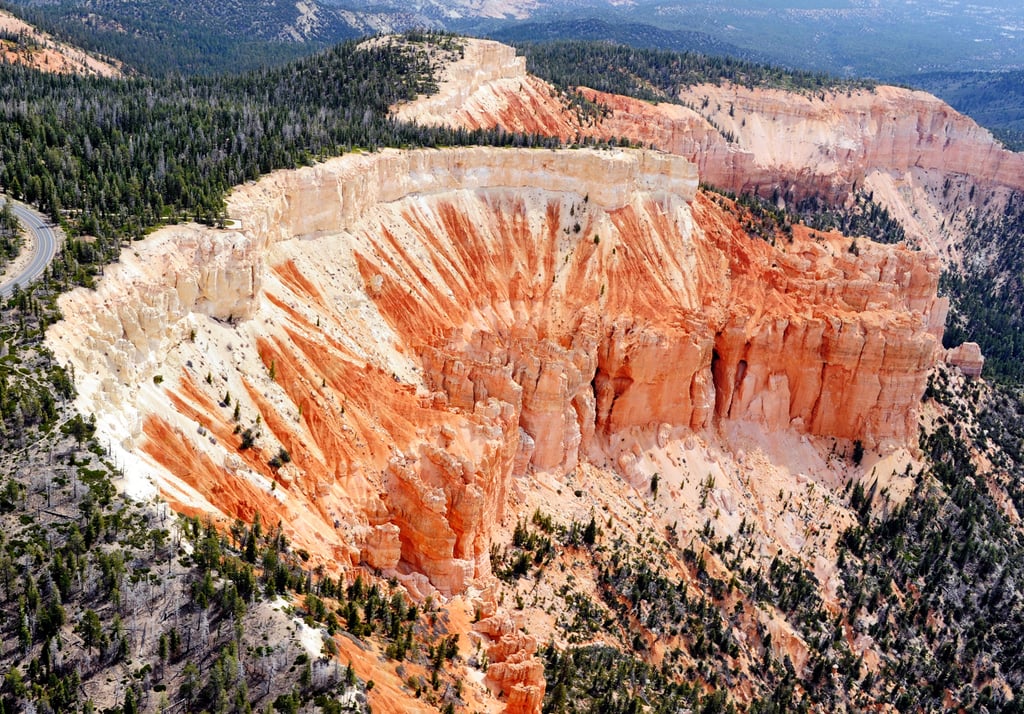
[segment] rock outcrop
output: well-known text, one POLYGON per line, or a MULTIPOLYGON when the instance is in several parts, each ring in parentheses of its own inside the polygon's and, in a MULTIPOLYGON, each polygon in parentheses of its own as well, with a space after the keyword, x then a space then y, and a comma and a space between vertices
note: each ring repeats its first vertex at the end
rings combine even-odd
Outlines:
POLYGON ((275 174, 235 193, 229 205, 242 230, 171 227, 126 252, 95 292, 78 291, 62 299, 65 320, 48 337, 59 357, 74 366, 83 410, 97 414, 101 432, 121 445, 132 472, 148 474, 178 509, 284 522, 295 541, 330 567, 363 562, 424 588, 453 594, 489 572, 489 533, 504 517, 512 478, 532 469, 564 474, 589 453, 601 453, 622 432, 657 434, 662 428, 708 429, 724 419, 877 443, 904 442, 915 435, 915 411, 937 344, 928 319, 936 304, 937 261, 905 250, 864 244, 855 256, 842 236, 809 236, 801 229, 781 248, 747 237, 726 204, 696 193, 696 169, 685 159, 647 152, 464 149, 396 152, 342 158, 313 168, 275 174), (240 446, 245 429, 256 435, 253 449, 240 446))
MULTIPOLYGON (((883 85, 870 90, 800 94, 772 89, 752 89, 731 83, 723 86, 704 84, 684 89, 679 97, 691 106, 705 106, 705 116, 735 138, 739 148, 754 155, 754 164, 770 173, 764 188, 803 176, 799 183, 827 197, 844 194, 874 171, 907 172, 913 170, 970 176, 979 181, 1024 190, 1024 156, 1000 148, 989 132, 928 93, 883 85)), ((748 190, 765 175, 735 175, 728 185, 748 190)))
POLYGON ((956 367, 965 375, 969 377, 981 377, 984 365, 984 357, 978 344, 971 342, 967 342, 945 351, 944 362, 956 367))
POLYGON ((500 614, 482 620, 474 625, 474 632, 485 634, 489 640, 486 651, 489 664, 486 670, 486 678, 506 699, 505 714, 531 714, 541 711, 546 687, 543 662, 536 656, 537 642, 535 638, 520 631, 508 614, 500 614))
POLYGON ((986 130, 928 93, 887 86, 839 92, 800 93, 735 85, 704 84, 682 89, 678 95, 683 104, 651 103, 581 87, 580 93, 608 110, 599 120, 572 112, 555 88, 527 73, 512 49, 490 41, 469 41, 465 59, 450 65, 438 93, 397 108, 397 115, 426 123, 482 128, 500 126, 509 130, 558 136, 570 142, 590 138, 616 142, 621 138, 683 156, 696 164, 703 182, 738 193, 756 191, 764 197, 778 196, 791 202, 811 196, 840 204, 857 188, 867 191, 899 221, 912 241, 954 263, 960 261, 959 246, 971 211, 998 214, 1012 192, 1024 190, 1024 155, 1004 150, 986 130))
POLYGON ((464 50, 460 59, 442 67, 438 92, 393 107, 392 112, 397 118, 427 125, 446 125, 482 128, 501 126, 510 131, 565 137, 574 136, 579 130, 579 122, 575 114, 565 108, 553 86, 527 73, 525 58, 516 56, 514 48, 494 41, 486 40, 464 39, 464 50))

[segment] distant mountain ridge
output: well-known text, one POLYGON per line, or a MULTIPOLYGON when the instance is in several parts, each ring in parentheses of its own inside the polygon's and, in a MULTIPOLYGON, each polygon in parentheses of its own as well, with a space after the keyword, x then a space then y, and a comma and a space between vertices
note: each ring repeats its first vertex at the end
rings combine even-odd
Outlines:
POLYGON ((527 22, 504 27, 488 34, 493 38, 506 43, 537 42, 566 39, 598 41, 607 41, 644 49, 660 49, 676 51, 690 51, 711 54, 728 55, 745 59, 765 59, 757 53, 720 40, 706 33, 686 30, 669 30, 637 22, 614 23, 603 19, 590 17, 575 19, 554 20, 546 22, 527 22))
POLYGON ((156 55, 148 64, 156 66, 174 56, 152 41, 188 42, 175 48, 205 61, 183 62, 172 70, 190 72, 232 68, 276 61, 361 34, 414 29, 445 29, 509 41, 559 39, 609 39, 637 46, 722 53, 801 68, 811 68, 845 76, 869 76, 882 79, 927 72, 1019 69, 1024 66, 1024 49, 1017 28, 1024 27, 1024 9, 1017 2, 986 0, 955 11, 935 0, 911 4, 843 2, 821 3, 810 0, 687 4, 648 2, 580 2, 572 0, 419 0, 399 5, 369 0, 238 0, 173 3, 168 0, 59 0, 12 0, 14 6, 60 31, 88 42, 122 48, 135 56, 145 59, 147 51, 156 55))
POLYGON ((374 32, 372 17, 363 18, 363 24, 351 23, 338 9, 326 9, 315 0, 279 4, 268 0, 229 0, 225 2, 174 3, 163 0, 149 2, 98 0, 86 3, 71 0, 54 4, 19 3, 8 7, 19 16, 81 47, 117 57, 143 74, 157 76, 169 73, 204 74, 226 71, 241 71, 258 66, 279 64, 344 40, 374 32))

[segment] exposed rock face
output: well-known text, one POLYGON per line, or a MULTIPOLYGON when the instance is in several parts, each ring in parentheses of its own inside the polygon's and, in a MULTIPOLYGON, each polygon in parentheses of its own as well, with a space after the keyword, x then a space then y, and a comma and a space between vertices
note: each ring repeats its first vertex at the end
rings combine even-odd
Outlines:
MULTIPOLYGON (((958 174, 1019 190, 1024 189, 1024 156, 1007 151, 995 144, 990 133, 928 93, 887 86, 844 93, 827 92, 806 96, 780 90, 750 89, 737 85, 700 85, 684 90, 679 97, 693 106, 702 106, 707 99, 706 115, 725 131, 733 134, 741 148, 754 154, 755 164, 782 176, 804 174, 826 194, 843 193, 873 170, 885 170, 904 173, 913 169, 958 174)), ((749 186, 758 176, 741 178, 749 186)))
POLYGON ((945 356, 945 362, 956 367, 965 375, 969 377, 979 377, 983 371, 984 363, 984 357, 977 343, 968 342, 946 351, 945 356))
POLYGON ((516 56, 514 48, 494 41, 465 39, 462 59, 445 65, 441 73, 438 92, 394 107, 392 112, 396 117, 428 125, 449 125, 479 128, 502 126, 508 130, 565 137, 575 135, 580 127, 575 114, 566 110, 549 84, 527 73, 525 58, 516 56))
POLYGON ((0 11, 0 30, 12 36, 24 36, 28 42, 0 41, 0 61, 10 64, 24 65, 45 72, 111 77, 119 77, 123 75, 118 62, 92 56, 80 48, 58 41, 50 35, 25 22, 6 11, 0 11))
POLYGON ((913 252, 864 244, 856 257, 838 235, 815 241, 800 231, 783 250, 745 236, 735 218, 697 191, 694 166, 681 158, 638 152, 467 149, 446 151, 384 152, 273 175, 237 192, 230 203, 243 231, 170 227, 126 253, 95 292, 78 291, 62 299, 65 319, 48 337, 60 358, 74 365, 84 411, 97 413, 102 433, 122 444, 130 470, 148 474, 176 507, 250 519, 255 512, 285 522, 294 540, 328 565, 364 562, 404 578, 417 592, 455 593, 489 572, 490 531, 503 520, 512 477, 531 469, 563 473, 625 431, 651 434, 674 428, 703 430, 725 420, 880 443, 905 441, 915 434, 915 410, 936 348, 928 317, 935 305, 938 262, 913 252), (255 448, 240 449, 239 429, 258 431, 255 448), (289 464, 272 459, 284 448, 289 464))
POLYGON ((714 124, 735 137, 732 153, 708 152, 700 170, 707 181, 739 191, 759 190, 763 197, 777 191, 796 198, 813 194, 834 202, 842 202, 856 186, 868 192, 900 222, 910 240, 955 265, 962 260, 959 244, 971 215, 998 215, 1012 192, 1024 190, 1024 155, 1004 150, 986 130, 928 93, 887 86, 850 92, 804 95, 774 90, 727 86, 701 85, 684 90, 679 97, 693 106, 700 106, 714 124))
POLYGON ((537 642, 535 638, 519 631, 514 622, 508 615, 496 615, 474 624, 474 630, 487 635, 490 642, 486 650, 489 662, 486 673, 487 678, 507 700, 506 714, 533 714, 541 711, 546 686, 544 676, 543 662, 535 656, 537 651, 537 642))
POLYGON ((999 212, 1011 192, 1024 190, 1024 156, 1001 148, 989 132, 929 94, 888 86, 842 93, 806 94, 738 86, 701 85, 683 89, 678 96, 688 105, 656 104, 581 88, 584 96, 607 107, 611 112, 597 123, 568 111, 553 87, 529 75, 511 48, 484 41, 471 41, 465 59, 450 66, 439 94, 399 107, 399 115, 426 123, 444 123, 474 128, 500 126, 510 130, 553 135, 572 141, 584 137, 617 140, 622 137, 685 157, 697 165, 702 181, 736 192, 758 191, 765 198, 776 193, 790 200, 814 196, 841 203, 855 187, 868 191, 901 222, 911 240, 955 263, 960 260, 958 243, 970 210, 999 212))
POLYGON ((414 8, 427 17, 446 17, 452 19, 457 19, 469 17, 492 18, 505 18, 524 19, 541 6, 537 0, 417 0, 408 4, 410 9, 414 8))
MULTIPOLYGON (((451 327, 488 328, 502 322, 532 332, 528 313, 513 315, 505 268, 491 265, 490 283, 478 289, 466 282, 498 242, 513 239, 503 216, 520 221, 519 250, 530 250, 540 228, 569 248, 556 207, 571 200, 619 209, 639 199, 669 201, 693 196, 697 177, 688 163, 655 155, 480 150, 387 152, 368 157, 351 157, 303 172, 279 174, 237 193, 231 207, 245 231, 211 231, 187 227, 168 229, 125 256, 96 293, 79 293, 66 299, 68 322, 54 330, 55 347, 77 367, 84 410, 99 414, 102 430, 124 446, 126 463, 154 477, 164 495, 184 511, 209 510, 249 520, 256 511, 289 524, 296 539, 325 560, 421 572, 442 592, 462 591, 469 579, 488 575, 488 532, 503 519, 508 480, 530 439, 520 423, 539 431, 552 410, 576 414, 536 381, 522 400, 512 373, 531 369, 493 361, 494 395, 470 394, 460 402, 453 370, 464 368, 445 347, 451 327), (463 245, 455 227, 475 212, 493 221, 490 245, 463 245), (429 265, 430 234, 420 232, 420 219, 437 221, 437 235, 446 235, 448 265, 429 265), (237 405, 239 429, 260 427, 257 448, 240 450, 232 405, 237 405), (423 314, 406 310, 410 289, 418 290, 423 314), (277 467, 269 463, 280 448, 288 452, 290 463, 277 467), (395 276, 388 264, 413 271, 395 276)), ((560 460, 561 438, 540 441, 537 458, 560 460)), ((534 336, 525 342, 535 370, 546 369, 534 336)))

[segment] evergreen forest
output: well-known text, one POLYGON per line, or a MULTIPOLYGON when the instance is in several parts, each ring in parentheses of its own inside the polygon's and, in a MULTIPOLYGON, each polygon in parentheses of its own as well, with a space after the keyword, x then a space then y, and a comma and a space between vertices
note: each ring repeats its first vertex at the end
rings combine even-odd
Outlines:
POLYGON ((677 102, 676 95, 679 88, 704 83, 721 83, 726 81, 751 87, 769 87, 804 93, 826 90, 843 91, 876 86, 871 81, 842 79, 824 73, 789 69, 762 64, 730 56, 651 49, 641 49, 619 44, 563 40, 543 43, 520 42, 516 46, 526 58, 528 70, 563 89, 584 86, 601 91, 629 96, 654 102, 662 101, 677 102))
POLYGON ((132 2, 98 1, 83 7, 82 3, 66 0, 55 2, 0 2, 0 9, 6 9, 33 25, 72 45, 123 62, 132 73, 153 77, 176 75, 209 75, 231 71, 236 72, 279 65, 326 48, 328 44, 354 38, 357 34, 350 27, 337 25, 328 29, 328 37, 301 42, 288 42, 277 37, 281 30, 296 20, 297 12, 295 6, 254 0, 212 3, 132 2))
MULTIPOLYGON (((0 190, 36 206, 65 227, 71 238, 68 247, 79 263, 96 266, 115 259, 123 240, 141 238, 151 227, 182 220, 214 223, 224 219, 224 196, 230 188, 276 169, 292 168, 355 150, 371 151, 384 146, 435 146, 465 144, 551 144, 541 137, 516 137, 501 131, 470 131, 420 127, 395 121, 387 115, 390 105, 433 89, 432 63, 425 36, 411 35, 404 40, 362 46, 353 41, 284 66, 211 77, 136 78, 128 81, 41 73, 16 66, 0 66, 0 190), (76 239, 81 234, 97 238, 84 243, 76 239)), ((441 51, 457 52, 457 43, 448 36, 438 40, 441 51)), ((87 283, 90 277, 84 273, 76 279, 87 283)))

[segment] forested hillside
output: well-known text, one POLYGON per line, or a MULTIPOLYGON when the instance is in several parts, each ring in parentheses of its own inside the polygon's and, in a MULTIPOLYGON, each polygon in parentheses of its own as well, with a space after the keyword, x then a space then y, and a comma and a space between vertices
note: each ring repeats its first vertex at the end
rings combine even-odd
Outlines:
POLYGON ((740 58, 748 60, 756 59, 756 53, 717 39, 705 33, 687 30, 669 30, 652 25, 626 21, 618 22, 593 17, 570 20, 558 20, 546 22, 527 22, 493 30, 486 35, 503 42, 511 44, 534 43, 546 43, 569 40, 593 43, 609 43, 637 48, 681 52, 695 52, 740 58))
POLYGON ((986 357, 986 371, 990 375, 1019 385, 1024 379, 1024 258, 1024 197, 1017 195, 1001 215, 973 219, 966 243, 969 257, 961 271, 948 271, 943 277, 943 287, 952 297, 953 310, 947 322, 945 341, 950 346, 964 340, 978 341, 986 357))
MULTIPOLYGON (((67 227, 73 238, 68 248, 81 263, 104 263, 114 258, 123 239, 138 238, 154 225, 181 220, 213 222, 223 218, 224 193, 231 187, 275 169, 289 168, 357 149, 371 150, 383 146, 427 146, 469 143, 507 143, 517 140, 503 133, 469 132, 417 127, 396 122, 387 116, 390 104, 432 89, 431 54, 421 36, 411 41, 387 42, 363 47, 351 42, 281 68, 208 78, 184 77, 122 81, 49 75, 14 67, 0 67, 0 190, 33 204, 67 227), (73 237, 83 234, 98 238, 81 243, 73 237)), ((455 51, 454 39, 442 38, 438 52, 455 51)))
POLYGON ((329 43, 355 37, 358 33, 341 23, 325 30, 323 37, 310 38, 308 42, 291 42, 279 36, 288 25, 297 21, 295 5, 262 2, 258 0, 242 0, 238 2, 216 4, 147 2, 141 3, 99 2, 86 7, 74 2, 38 3, 0 3, 4 7, 34 25, 76 46, 121 60, 137 72, 151 76, 163 76, 174 73, 191 74, 209 74, 226 71, 243 71, 257 67, 277 65, 324 48, 329 43))
POLYGON ((844 76, 869 76, 892 81, 892 77, 930 71, 998 70, 1019 67, 1021 56, 1019 29, 1022 17, 1021 4, 1007 0, 981 0, 967 4, 930 0, 906 3, 861 2, 856 0, 734 0, 730 2, 580 2, 576 0, 541 0, 529 21, 518 25, 498 22, 466 21, 461 29, 473 31, 483 28, 509 39, 525 39, 528 31, 537 39, 607 39, 647 48, 656 40, 662 48, 720 52, 712 44, 732 46, 729 54, 751 56, 771 63, 800 68, 818 68, 844 76), (697 36, 704 45, 680 47, 672 41, 697 36))
POLYGON ((5 200, 0 208, 0 265, 4 264, 19 253, 22 243, 22 229, 8 204, 5 200))
POLYGON ((802 92, 874 86, 870 81, 840 79, 822 73, 791 70, 752 62, 728 56, 636 48, 619 44, 572 41, 558 41, 545 43, 522 42, 516 46, 526 57, 529 71, 564 89, 582 85, 602 91, 630 96, 651 101, 674 101, 680 87, 702 83, 727 81, 754 87, 771 87, 802 92))
POLYGON ((578 581, 597 583, 597 597, 578 587, 562 587, 571 613, 560 626, 572 647, 542 649, 549 686, 544 712, 753 712, 759 713, 863 711, 890 704, 897 711, 1022 711, 1024 691, 1024 607, 1019 586, 1023 576, 1021 534, 1011 509, 1024 507, 1024 493, 1019 487, 1023 405, 1016 399, 943 367, 930 379, 924 406, 932 418, 922 428, 918 445, 925 455, 921 468, 908 467, 903 477, 913 482, 910 494, 898 503, 874 472, 831 494, 857 514, 857 521, 838 536, 836 559, 839 584, 833 598, 824 598, 825 584, 805 562, 779 553, 757 556, 760 544, 753 525, 742 524, 737 534, 718 537, 711 517, 700 532, 645 532, 641 547, 631 543, 610 524, 560 523, 551 515, 538 510, 530 522, 519 521, 510 549, 492 555, 497 575, 527 592, 539 590, 558 568, 574 562, 578 581), (736 637, 746 618, 761 611, 786 620, 788 629, 772 629, 758 622, 755 641, 736 637), (795 631, 808 648, 781 655, 774 638, 789 637, 795 631), (999 465, 994 471, 979 466, 973 453, 982 453, 999 465), (672 575, 672 562, 683 562, 692 579, 672 575), (880 658, 860 649, 866 642, 878 647, 880 658), (652 666, 653 653, 664 653, 659 666, 652 666))

